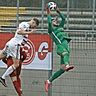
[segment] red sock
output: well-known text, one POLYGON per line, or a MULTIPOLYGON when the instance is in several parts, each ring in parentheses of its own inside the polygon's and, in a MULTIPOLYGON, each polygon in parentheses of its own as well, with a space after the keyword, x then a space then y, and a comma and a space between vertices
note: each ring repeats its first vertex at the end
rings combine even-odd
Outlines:
POLYGON ((15 89, 18 94, 18 96, 22 96, 21 86, 20 79, 19 81, 15 81, 13 82, 15 89))
POLYGON ((21 79, 19 77, 17 80, 20 90, 22 90, 21 85, 21 79))

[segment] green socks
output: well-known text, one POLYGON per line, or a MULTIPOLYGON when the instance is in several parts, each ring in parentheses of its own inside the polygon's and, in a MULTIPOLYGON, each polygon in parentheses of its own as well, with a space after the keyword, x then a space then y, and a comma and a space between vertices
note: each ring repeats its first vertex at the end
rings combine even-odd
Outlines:
POLYGON ((65 72, 63 69, 61 69, 57 71, 49 78, 50 83, 51 82, 57 78, 65 72))

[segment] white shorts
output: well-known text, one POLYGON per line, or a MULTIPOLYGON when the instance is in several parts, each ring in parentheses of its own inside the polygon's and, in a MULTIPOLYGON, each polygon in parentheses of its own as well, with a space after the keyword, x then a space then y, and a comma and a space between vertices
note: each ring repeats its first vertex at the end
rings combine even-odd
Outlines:
POLYGON ((12 56, 13 58, 20 59, 20 45, 18 43, 14 42, 11 40, 7 42, 4 49, 3 48, 4 52, 4 55, 5 53, 6 57, 12 56))

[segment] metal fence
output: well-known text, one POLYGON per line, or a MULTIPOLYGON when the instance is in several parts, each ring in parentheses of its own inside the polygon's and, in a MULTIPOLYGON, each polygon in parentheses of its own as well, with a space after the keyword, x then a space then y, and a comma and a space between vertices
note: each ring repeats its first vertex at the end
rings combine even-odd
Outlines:
MULTIPOLYGON (((0 17, 1 17, 0 20, 1 24, 0 22, 0 29, 2 28, 6 29, 5 28, 9 29, 7 28, 14 28, 18 27, 18 25, 21 21, 25 20, 28 21, 32 16, 36 16, 39 17, 40 21, 40 27, 38 28, 42 29, 46 29, 47 28, 46 25, 47 25, 46 23, 46 19, 45 4, 49 2, 51 0, 26 0, 28 1, 24 0, 23 1, 19 0, 9 0, 3 1, 5 0, 1 0, 0 3, 0 11, 1 9, 0 14, 1 14, 0 17), (2 14, 5 13, 7 14, 2 14)), ((96 28, 95 11, 96 5, 95 7, 96 3, 95 0, 63 0, 65 1, 61 0, 60 1, 59 3, 58 0, 53 0, 51 1, 55 1, 65 15, 67 20, 65 21, 67 21, 65 27, 65 29, 70 30, 93 30, 93 32, 96 28)), ((55 16, 55 13, 54 14, 55 16)))
MULTIPOLYGON (((74 70, 70 72, 66 73, 54 82, 52 88, 52 92, 49 93, 49 96, 96 96, 96 47, 96 32, 95 34, 96 26, 96 21, 95 17, 96 17, 95 11, 96 5, 96 0, 51 0, 57 3, 59 7, 60 6, 62 12, 66 15, 66 21, 67 21, 64 27, 66 33, 67 31, 72 40, 70 44, 71 52, 71 59, 70 63, 75 65, 76 66, 74 70)), ((47 28, 46 15, 44 7, 46 3, 50 1, 50 0, 4 0, 0 0, 0 8, 8 7, 3 13, 3 11, 2 11, 0 16, 0 32, 15 32, 16 28, 17 27, 19 22, 23 21, 28 21, 32 16, 36 16, 39 17, 40 21, 39 32, 41 33, 44 28, 43 32, 47 34, 47 28), (9 24, 8 17, 10 17, 11 24, 9 24), (16 11, 11 11, 15 8, 16 8, 16 11), (9 7, 13 8, 13 9, 10 9, 9 7), (7 16, 7 20, 5 20, 6 18, 7 16), (6 15, 3 14, 6 13, 6 15), (9 8, 9 12, 8 9, 8 8, 9 8)), ((22 81, 22 86, 24 94, 24 96, 47 96, 44 89, 44 82, 48 77, 48 71, 24 70, 22 70, 22 75, 21 73, 22 81)), ((0 95, 3 96, 16 96, 16 94, 13 88, 9 78, 7 78, 8 83, 9 87, 5 88, 0 85, 0 95)), ((53 72, 55 72, 59 67, 59 62, 60 58, 56 55, 55 49, 55 45, 54 44, 53 51, 53 72)), ((2 73, 3 69, 0 69, 0 73, 2 73)), ((55 14, 54 12, 51 14, 55 14)))
MULTIPOLYGON (((96 49, 96 41, 92 39, 91 34, 92 34, 91 32, 87 32, 87 40, 86 37, 86 32, 79 31, 75 31, 75 32, 70 31, 67 33, 69 33, 72 39, 71 44, 70 42, 71 54, 71 61, 70 63, 75 65, 75 67, 74 71, 67 73, 66 73, 53 83, 52 92, 52 96, 95 96, 96 94, 95 89, 96 91, 96 86, 95 82, 96 78, 96 69, 95 71, 96 65, 95 66, 96 60, 95 59, 96 49)), ((60 67, 59 66, 59 60, 57 63, 57 59, 58 61, 59 59, 58 55, 57 57, 54 51, 54 59, 53 57, 54 63, 54 68, 53 72, 60 67)), ((96 34, 95 32, 94 34, 96 34)))

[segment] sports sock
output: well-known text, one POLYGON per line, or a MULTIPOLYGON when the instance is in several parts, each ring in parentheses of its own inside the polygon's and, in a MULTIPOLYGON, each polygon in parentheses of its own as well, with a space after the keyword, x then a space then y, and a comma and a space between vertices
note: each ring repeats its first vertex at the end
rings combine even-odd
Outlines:
POLYGON ((60 69, 54 73, 49 79, 50 83, 51 82, 57 78, 65 72, 63 69, 60 69))
POLYGON ((21 88, 21 79, 19 77, 17 80, 20 90, 21 88))
POLYGON ((5 79, 5 77, 11 74, 16 68, 12 65, 13 66, 8 67, 8 68, 2 76, 3 79, 5 79))
POLYGON ((14 86, 16 91, 18 94, 18 96, 21 96, 22 93, 21 88, 20 86, 22 86, 18 83, 21 83, 17 81, 19 80, 15 81, 13 81, 14 86))

